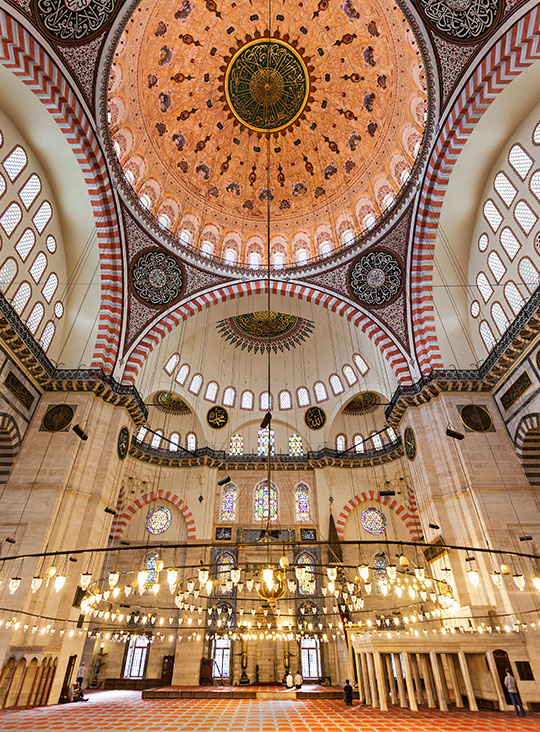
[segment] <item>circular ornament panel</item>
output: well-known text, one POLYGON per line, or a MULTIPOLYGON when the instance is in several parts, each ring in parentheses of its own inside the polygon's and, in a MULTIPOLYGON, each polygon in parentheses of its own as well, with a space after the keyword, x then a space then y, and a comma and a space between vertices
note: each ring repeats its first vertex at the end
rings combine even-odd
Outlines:
POLYGON ((349 276, 349 286, 356 299, 367 306, 376 307, 385 305, 393 301, 400 293, 403 281, 403 275, 400 263, 390 252, 383 250, 373 250, 358 258, 351 268, 349 276))
POLYGON ((73 45, 85 43, 99 35, 113 19, 119 5, 119 0, 34 0, 33 7, 34 16, 45 35, 62 44, 73 45))
POLYGON ((175 257, 161 250, 146 250, 136 258, 131 267, 130 280, 134 291, 138 298, 147 304, 154 307, 167 307, 180 297, 184 281, 184 276, 181 266, 175 257))
POLYGON ((130 436, 127 427, 123 426, 120 431, 118 436, 117 443, 117 452, 119 459, 123 460, 127 456, 129 447, 129 442, 130 436))
POLYGON ((159 506, 150 510, 146 516, 145 523, 147 531, 152 534, 160 534, 165 532, 169 528, 172 519, 170 510, 163 506, 159 506))
POLYGON ((59 404, 48 407, 44 415, 42 421, 42 429, 49 432, 59 432, 65 430, 71 423, 73 419, 75 411, 69 404, 59 404))
POLYGON ((504 7, 502 0, 417 0, 417 4, 426 23, 438 34, 454 42, 466 44, 479 42, 493 31, 498 22, 504 7))
POLYGON ((226 409, 221 406, 215 406, 210 408, 207 414, 207 424, 214 429, 220 429, 224 427, 228 422, 228 413, 226 409))
POLYGON ((405 452, 407 457, 410 461, 414 461, 417 455, 417 444, 415 434, 411 427, 406 427, 403 434, 403 440, 405 452))
POLYGON ((163 411, 174 414, 189 414, 191 411, 189 407, 179 395, 174 392, 168 391, 160 391, 156 396, 156 406, 160 408, 163 411))
POLYGON ((387 519, 385 514, 380 510, 374 507, 371 507, 366 509, 362 512, 360 522, 365 531, 374 535, 380 535, 385 531, 387 524, 387 519))
POLYGON ((493 421, 489 412, 482 406, 474 404, 464 405, 460 410, 460 417, 464 425, 470 430, 476 432, 489 432, 493 426, 493 421))
POLYGON ((307 409, 304 416, 304 420, 307 427, 313 430, 317 430, 322 428, 326 421, 326 415, 324 411, 320 407, 314 406, 307 409))
POLYGON ((379 404, 379 397, 375 392, 369 391, 359 393, 348 402, 343 411, 346 414, 368 414, 374 412, 379 404))

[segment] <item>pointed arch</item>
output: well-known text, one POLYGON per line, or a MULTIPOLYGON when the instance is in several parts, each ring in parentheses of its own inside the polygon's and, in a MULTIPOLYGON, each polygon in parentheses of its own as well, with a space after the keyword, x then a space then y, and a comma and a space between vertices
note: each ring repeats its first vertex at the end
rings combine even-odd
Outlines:
POLYGON ((143 509, 154 501, 159 499, 167 501, 173 504, 182 512, 187 528, 187 539, 192 540, 196 539, 196 530, 195 521, 191 511, 182 499, 175 494, 162 489, 158 489, 141 496, 134 501, 126 508, 121 513, 116 515, 113 520, 110 533, 110 538, 115 539, 121 538, 129 522, 139 510, 143 509))
POLYGON ((362 492, 346 503, 340 513, 336 522, 336 527, 338 535, 340 539, 344 538, 344 530, 345 524, 351 512, 363 503, 370 501, 376 501, 386 506, 396 514, 404 523, 408 530, 412 540, 417 541, 422 540, 423 534, 421 525, 416 506, 416 501, 412 500, 412 493, 410 488, 408 488, 408 508, 390 496, 379 497, 379 493, 373 490, 362 492))

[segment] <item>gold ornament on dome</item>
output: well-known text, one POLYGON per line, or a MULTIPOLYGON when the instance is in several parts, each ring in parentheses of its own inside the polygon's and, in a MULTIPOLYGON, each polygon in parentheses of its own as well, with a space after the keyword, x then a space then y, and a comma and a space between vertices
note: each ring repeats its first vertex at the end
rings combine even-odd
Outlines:
POLYGON ((313 331, 314 325, 312 321, 294 315, 273 311, 255 311, 228 318, 218 322, 216 327, 221 336, 231 344, 244 350, 262 353, 290 350, 308 339, 313 331))
POLYGON ((298 319, 296 316, 279 312, 271 311, 256 311, 254 312, 242 314, 234 317, 235 323, 239 329, 247 335, 258 338, 273 338, 281 336, 290 331, 295 325, 298 319))
POLYGON ((278 600, 282 598, 285 594, 287 587, 285 579, 281 572, 274 570, 273 577, 273 584, 271 588, 263 581, 257 591, 260 597, 268 602, 272 608, 278 600))
POLYGON ((374 412, 378 406, 379 398, 375 392, 367 391, 355 396, 345 407, 343 411, 346 414, 368 414, 374 412))
POLYGON ((326 415, 324 411, 319 407, 315 406, 307 409, 304 418, 305 423, 307 427, 313 430, 317 430, 322 428, 326 421, 326 415))
POLYGON ((226 409, 220 406, 215 406, 210 408, 207 414, 207 423, 214 429, 219 429, 224 428, 228 421, 228 413, 226 409))
POLYGON ((189 407, 179 395, 170 391, 161 391, 156 396, 156 405, 163 411, 175 414, 189 414, 191 411, 189 407))

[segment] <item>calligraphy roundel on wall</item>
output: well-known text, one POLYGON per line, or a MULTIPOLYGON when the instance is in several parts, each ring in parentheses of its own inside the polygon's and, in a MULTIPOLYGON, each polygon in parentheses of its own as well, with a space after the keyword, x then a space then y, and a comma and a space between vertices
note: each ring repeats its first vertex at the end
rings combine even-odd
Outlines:
POLYGON ((414 461, 416 457, 417 453, 417 446, 415 434, 411 427, 406 427, 403 434, 403 440, 405 452, 407 457, 410 461, 414 461))
POLYGON ((307 409, 304 416, 305 423, 307 427, 313 430, 317 430, 322 428, 326 421, 326 414, 320 407, 314 406, 307 409))
POLYGON ((496 26, 503 10, 504 4, 501 0, 417 0, 417 5, 427 24, 438 34, 458 43, 475 43, 486 37, 496 26))
POLYGON ((207 414, 207 424, 214 429, 221 429, 227 424, 228 420, 228 413, 226 409, 220 406, 215 406, 210 408, 207 414))
POLYGON ((176 258, 160 249, 145 250, 136 258, 131 267, 131 284, 137 297, 148 305, 155 307, 167 307, 180 297, 184 281, 184 277, 181 265, 176 258))
POLYGON ((117 453, 120 460, 123 460, 127 456, 129 447, 129 432, 127 427, 123 426, 120 430, 118 435, 117 442, 117 453))
POLYGON ((468 404, 460 408, 460 417, 465 427, 474 432, 488 432, 492 430, 493 422, 491 415, 485 407, 475 404, 468 404))
POLYGON ((114 17, 120 4, 120 0, 33 0, 33 12, 42 31, 49 37, 62 44, 75 45, 84 43, 96 37, 107 27, 114 17))
POLYGON ((42 419, 42 429, 49 432, 58 432, 66 430, 72 422, 75 411, 71 405, 65 404, 59 404, 48 407, 42 419))
POLYGON ((393 254, 384 250, 373 250, 363 255, 356 260, 350 270, 349 277, 349 286, 355 298, 365 305, 372 307, 377 307, 385 305, 393 301, 400 293, 403 281, 403 275, 400 263, 393 254))

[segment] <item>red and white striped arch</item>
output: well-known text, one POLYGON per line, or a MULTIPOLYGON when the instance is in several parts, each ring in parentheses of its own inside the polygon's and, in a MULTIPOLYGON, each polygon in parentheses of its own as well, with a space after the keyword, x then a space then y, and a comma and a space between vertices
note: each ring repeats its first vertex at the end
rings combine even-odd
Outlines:
POLYGON ((84 176, 94 213, 98 242, 102 281, 100 319, 92 366, 102 368, 109 373, 113 371, 119 345, 122 311, 122 267, 121 244, 115 203, 104 157, 91 123, 74 91, 75 84, 66 77, 52 58, 32 35, 12 16, 3 8, 0 12, 0 62, 27 85, 45 106, 60 128, 78 161, 84 176))
MULTIPOLYGON (((420 520, 416 511, 416 503, 407 508, 392 497, 388 496, 379 497, 379 493, 373 490, 369 490, 356 495, 349 501, 345 505, 340 513, 336 522, 336 529, 340 539, 344 540, 344 530, 346 522, 353 510, 365 503, 369 501, 375 501, 386 506, 396 514, 403 521, 409 532, 412 541, 422 541, 423 534, 420 520)), ((408 502, 410 504, 410 496, 408 502)))
MULTIPOLYGON (((271 280, 271 293, 277 295, 285 295, 317 304, 345 318, 363 331, 377 345, 392 368, 400 383, 411 383, 411 377, 406 356, 387 332, 367 315, 351 303, 333 293, 327 293, 309 285, 282 281, 271 280)), ((155 323, 133 349, 126 361, 123 380, 133 384, 145 360, 160 341, 183 321, 210 306, 240 297, 266 293, 268 289, 267 279, 240 282, 219 287, 196 297, 184 303, 155 323)))
POLYGON ((187 529, 187 539, 192 540, 196 539, 196 530, 195 521, 190 510, 183 500, 174 493, 160 489, 145 494, 136 499, 119 514, 116 515, 111 526, 110 538, 115 539, 121 538, 130 520, 141 510, 149 506, 153 501, 160 500, 169 502, 176 506, 182 513, 186 523, 187 529))
POLYGON ((516 20, 494 43, 463 84, 462 89, 448 113, 435 144, 427 169, 417 213, 411 262, 411 313, 417 358, 423 375, 443 365, 437 341, 433 306, 432 283, 435 242, 440 214, 448 182, 457 159, 475 126, 491 103, 504 88, 525 69, 540 58, 540 28, 539 11, 533 7, 516 20))

